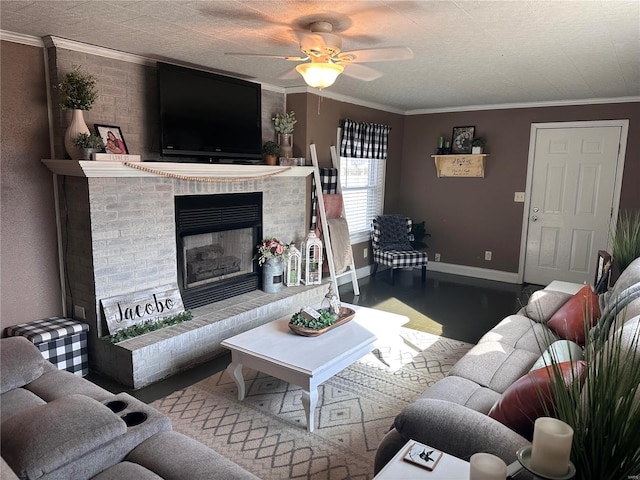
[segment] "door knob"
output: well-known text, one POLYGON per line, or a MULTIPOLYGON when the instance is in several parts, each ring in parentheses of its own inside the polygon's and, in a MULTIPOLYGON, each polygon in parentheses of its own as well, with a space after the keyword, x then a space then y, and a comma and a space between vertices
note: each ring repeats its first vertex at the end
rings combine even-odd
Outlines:
POLYGON ((536 220, 537 222, 538 218, 536 215, 532 215, 534 216, 531 216, 531 221, 535 222, 536 220))
POLYGON ((539 208, 538 207, 534 207, 533 210, 534 214, 535 213, 539 212, 539 208))

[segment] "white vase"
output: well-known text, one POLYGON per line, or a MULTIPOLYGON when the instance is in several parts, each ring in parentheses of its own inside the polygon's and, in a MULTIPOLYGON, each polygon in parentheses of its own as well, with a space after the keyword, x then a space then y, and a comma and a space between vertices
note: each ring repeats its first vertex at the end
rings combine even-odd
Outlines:
POLYGON ((472 149, 472 154, 482 154, 483 152, 483 148, 479 146, 473 146, 472 149))
POLYGON ((74 160, 78 160, 82 158, 82 153, 80 148, 73 145, 73 140, 81 133, 90 134, 90 131, 84 120, 83 114, 83 110, 77 109, 73 109, 71 120, 65 133, 64 142, 65 148, 70 157, 74 160))

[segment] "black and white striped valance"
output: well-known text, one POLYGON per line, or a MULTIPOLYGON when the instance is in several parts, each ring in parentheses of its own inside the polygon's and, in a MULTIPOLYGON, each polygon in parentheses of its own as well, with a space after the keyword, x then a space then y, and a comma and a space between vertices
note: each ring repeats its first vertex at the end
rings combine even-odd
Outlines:
POLYGON ((342 120, 342 136, 340 150, 340 155, 345 157, 358 158, 363 158, 386 159, 387 155, 388 141, 388 135, 391 127, 386 125, 356 122, 348 119, 342 120))

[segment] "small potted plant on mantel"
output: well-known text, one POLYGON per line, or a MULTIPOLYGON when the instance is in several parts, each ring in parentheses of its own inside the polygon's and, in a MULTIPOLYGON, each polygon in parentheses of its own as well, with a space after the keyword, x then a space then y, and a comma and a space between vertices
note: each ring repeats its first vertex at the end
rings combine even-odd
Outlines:
POLYGON ((280 154, 281 149, 279 145, 272 141, 268 141, 263 144, 262 150, 265 160, 266 165, 277 165, 277 158, 280 154))
POLYGON ((93 134, 81 133, 73 139, 73 145, 79 148, 81 152, 80 160, 92 160, 92 154, 106 151, 105 150, 105 146, 102 138, 93 134))
POLYGON ((483 153, 483 149, 486 144, 486 141, 484 137, 477 137, 472 140, 472 154, 481 154, 483 153))

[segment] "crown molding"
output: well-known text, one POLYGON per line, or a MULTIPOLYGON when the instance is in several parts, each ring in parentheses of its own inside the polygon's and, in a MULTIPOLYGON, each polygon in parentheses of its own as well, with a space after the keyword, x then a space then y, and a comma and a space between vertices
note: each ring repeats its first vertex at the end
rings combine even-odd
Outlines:
POLYGON ((348 96, 336 93, 330 90, 322 90, 305 86, 298 86, 294 87, 287 87, 285 90, 287 94, 302 93, 314 94, 320 97, 357 105, 383 111, 403 115, 407 113, 404 110, 395 108, 390 106, 366 101, 348 96))
POLYGON ((640 96, 633 96, 629 97, 599 98, 572 100, 520 103, 485 105, 450 107, 431 109, 408 110, 403 113, 406 115, 416 115, 440 113, 449 113, 475 111, 527 108, 555 107, 562 106, 573 106, 618 103, 629 103, 640 102, 640 96))
POLYGON ((42 48, 44 45, 43 40, 39 37, 12 32, 4 30, 0 30, 0 40, 32 46, 38 47, 42 48))
POLYGON ((53 36, 47 36, 43 38, 46 47, 52 47, 61 48, 74 51, 127 62, 147 66, 155 66, 156 60, 151 58, 128 53, 76 41, 53 36))

